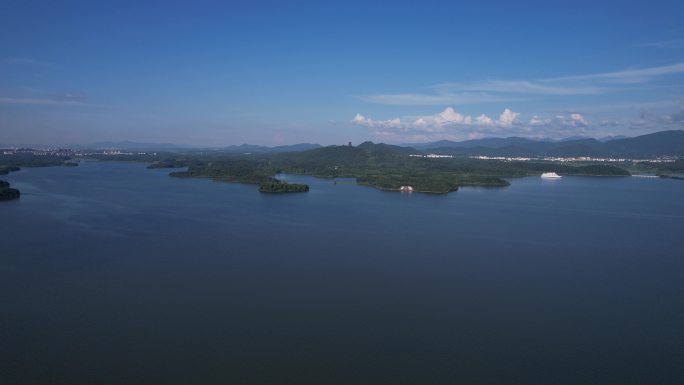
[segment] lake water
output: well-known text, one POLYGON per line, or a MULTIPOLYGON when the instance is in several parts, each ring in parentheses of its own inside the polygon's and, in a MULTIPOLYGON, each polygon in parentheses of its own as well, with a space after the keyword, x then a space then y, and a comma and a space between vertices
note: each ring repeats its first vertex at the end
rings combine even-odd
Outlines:
POLYGON ((513 179, 511 187, 494 189, 464 188, 447 195, 386 193, 342 179, 337 181, 291 176, 283 178, 310 183, 310 193, 286 195, 259 194, 255 186, 168 177, 169 170, 148 170, 141 164, 86 162, 77 167, 34 168, 2 176, 23 192, 20 201, 0 202, 2 224, 0 251, 0 384, 347 384, 566 383, 603 384, 684 383, 684 181, 642 178, 596 178, 566 177, 561 180, 513 179))

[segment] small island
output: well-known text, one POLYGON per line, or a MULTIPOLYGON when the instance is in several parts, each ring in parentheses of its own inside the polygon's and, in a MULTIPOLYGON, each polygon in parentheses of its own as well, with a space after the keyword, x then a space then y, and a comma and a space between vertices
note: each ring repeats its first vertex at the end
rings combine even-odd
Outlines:
POLYGON ((10 188, 10 183, 6 181, 2 180, 0 180, 0 201, 5 201, 17 199, 20 197, 20 191, 16 189, 12 188, 10 188))
POLYGON ((260 183, 259 187, 259 191, 263 193, 286 193, 309 192, 309 186, 305 184, 297 184, 284 182, 274 178, 272 180, 265 182, 260 183))
POLYGON ((236 157, 226 157, 228 158, 212 159, 210 161, 203 159, 199 159, 189 162, 187 171, 180 171, 169 173, 173 177, 207 177, 220 182, 255 184, 259 186, 259 191, 266 193, 282 193, 305 192, 309 192, 309 186, 305 184, 296 184, 283 182, 274 177, 280 171, 267 160, 236 157))

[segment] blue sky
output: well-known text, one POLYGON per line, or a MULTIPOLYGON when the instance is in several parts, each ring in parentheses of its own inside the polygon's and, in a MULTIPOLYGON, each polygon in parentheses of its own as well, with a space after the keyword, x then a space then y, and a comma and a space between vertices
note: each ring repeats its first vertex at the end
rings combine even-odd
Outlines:
POLYGON ((182 2, 14 1, 0 1, 0 144, 68 144, 126 140, 214 146, 247 143, 271 145, 311 142, 326 144, 368 141, 397 143, 499 136, 548 137, 634 135, 668 129, 683 129, 684 116, 684 4, 680 2, 637 1, 621 2, 440 2, 280 2, 274 1, 182 2))

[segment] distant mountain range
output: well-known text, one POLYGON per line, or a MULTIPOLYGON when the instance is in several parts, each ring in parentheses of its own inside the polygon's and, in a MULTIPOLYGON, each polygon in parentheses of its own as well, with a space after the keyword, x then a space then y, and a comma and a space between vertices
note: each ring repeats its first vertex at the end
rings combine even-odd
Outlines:
MULTIPOLYGON (((429 143, 407 144, 391 147, 395 149, 401 148, 403 152, 413 149, 420 151, 441 154, 475 156, 475 155, 516 157, 520 156, 533 157, 547 156, 568 157, 582 156, 601 157, 645 157, 668 156, 684 156, 684 130, 670 130, 629 138, 620 136, 597 139, 581 137, 575 137, 558 140, 545 139, 539 140, 519 137, 497 138, 489 138, 461 141, 443 140, 429 143)), ((272 147, 246 144, 221 147, 205 148, 213 152, 237 154, 252 153, 264 154, 275 153, 297 152, 321 148, 319 144, 302 143, 272 147)), ((114 149, 139 151, 146 150, 167 151, 172 152, 197 150, 197 147, 165 143, 146 143, 123 141, 121 142, 101 142, 79 147, 93 149, 114 149)))
MULTIPOLYGON (((143 151, 170 151, 193 150, 200 149, 196 146, 184 145, 165 143, 150 143, 144 142, 122 141, 115 142, 108 141, 106 142, 99 142, 87 145, 73 146, 77 148, 103 150, 118 149, 116 150, 143 151)), ((233 145, 225 147, 212 147, 207 149, 218 152, 235 153, 275 153, 303 151, 322 147, 318 144, 304 143, 287 145, 271 147, 265 146, 244 144, 240 145, 233 145)))
POLYGON ((246 144, 240 145, 234 145, 218 149, 217 150, 221 152, 234 153, 273 153, 296 152, 309 150, 322 147, 321 145, 309 143, 301 143, 297 144, 277 146, 273 147, 246 144))
POLYGON ((114 149, 123 150, 157 150, 161 151, 165 150, 169 151, 185 149, 191 148, 191 146, 166 143, 152 143, 144 142, 122 141, 107 141, 103 142, 99 142, 86 145, 77 145, 72 147, 85 149, 106 150, 114 149))
POLYGON ((563 157, 586 156, 598 157, 603 156, 636 157, 671 156, 684 156, 684 130, 673 130, 654 133, 631 138, 607 138, 603 141, 591 138, 570 138, 561 141, 535 140, 520 137, 498 138, 487 138, 457 142, 443 140, 437 142, 407 145, 417 149, 441 154, 460 155, 509 156, 554 156, 563 157))

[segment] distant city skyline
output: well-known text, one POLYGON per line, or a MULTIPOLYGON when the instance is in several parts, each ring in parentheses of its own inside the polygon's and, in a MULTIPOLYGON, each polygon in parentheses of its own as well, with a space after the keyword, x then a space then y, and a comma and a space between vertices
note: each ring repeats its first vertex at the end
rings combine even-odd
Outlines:
POLYGON ((0 5, 0 145, 71 145, 110 141, 131 141, 214 147, 244 144, 275 146, 306 142, 328 144, 359 143, 368 140, 393 144, 513 136, 540 138, 635 136, 657 131, 684 128, 684 4, 653 1, 628 2, 617 5, 578 1, 569 5, 529 2, 481 2, 466 4, 427 1, 414 4, 346 1, 333 4, 310 2, 193 2, 153 5, 134 2, 103 3, 80 1, 53 2, 9 1, 0 5))

